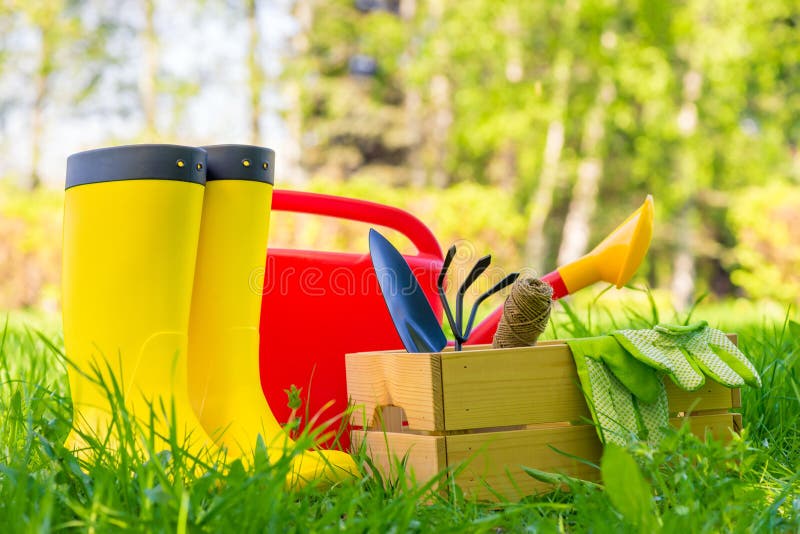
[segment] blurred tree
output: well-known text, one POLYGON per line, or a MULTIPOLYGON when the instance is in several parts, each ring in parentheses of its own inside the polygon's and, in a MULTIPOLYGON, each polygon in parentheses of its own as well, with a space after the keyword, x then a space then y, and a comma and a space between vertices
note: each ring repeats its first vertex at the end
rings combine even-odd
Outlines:
MULTIPOLYGON (((714 2, 694 1, 677 4, 669 2, 643 2, 636 23, 643 41, 637 47, 649 46, 658 51, 658 70, 668 73, 666 81, 650 99, 660 103, 661 111, 653 110, 658 123, 648 120, 642 124, 642 135, 648 137, 648 144, 659 143, 651 154, 658 159, 643 158, 641 168, 669 170, 660 180, 652 180, 665 216, 664 238, 660 240, 656 254, 671 256, 672 270, 669 274, 675 305, 680 308, 689 305, 698 279, 703 281, 703 288, 724 286, 719 276, 727 277, 721 267, 721 248, 730 235, 723 216, 729 207, 729 192, 742 184, 742 154, 731 148, 742 143, 760 145, 764 155, 773 150, 761 144, 768 139, 742 128, 753 121, 752 97, 763 91, 751 92, 754 65, 760 65, 764 56, 753 46, 773 31, 774 23, 758 4, 719 0, 714 2)), ((797 48, 797 33, 793 37, 773 46, 797 48)), ((760 151, 749 150, 745 159, 763 161, 760 151)), ((766 174, 749 176, 748 183, 764 183, 766 174)), ((767 121, 775 123, 777 113, 767 121)), ((784 10, 791 4, 783 3, 784 10)))
POLYGON ((582 4, 580 29, 581 38, 576 54, 580 62, 577 67, 586 72, 585 83, 577 86, 587 95, 573 101, 572 106, 581 105, 585 98, 587 103, 583 113, 569 113, 580 118, 573 125, 577 129, 574 148, 576 159, 573 184, 569 204, 566 212, 556 264, 563 265, 587 253, 592 233, 591 229, 608 156, 607 130, 613 129, 613 124, 608 124, 612 105, 616 104, 618 72, 627 65, 626 58, 617 54, 618 36, 626 16, 625 5, 617 1, 587 0, 582 4))
POLYGON ((800 302, 800 243, 796 236, 800 218, 800 187, 793 185, 771 184, 764 187, 748 187, 733 196, 732 208, 728 216, 728 221, 739 239, 729 255, 727 267, 731 269, 734 282, 753 296, 763 296, 790 303, 800 302))
POLYGON ((31 83, 30 120, 30 138, 31 154, 28 186, 32 189, 38 188, 42 181, 40 169, 42 149, 46 126, 45 121, 45 112, 51 100, 55 77, 70 67, 70 58, 80 57, 85 65, 77 79, 73 79, 74 94, 70 95, 72 100, 83 98, 95 88, 100 76, 93 69, 93 65, 101 62, 108 28, 105 20, 99 17, 91 27, 85 23, 82 10, 86 7, 84 2, 69 0, 7 0, 7 8, 1 16, 12 19, 11 25, 22 25, 35 37, 36 49, 31 53, 32 65, 30 76, 31 83))
POLYGON ((702 63, 707 52, 694 42, 706 25, 711 26, 714 22, 713 8, 708 6, 708 13, 702 13, 705 9, 691 2, 679 7, 665 0, 660 0, 653 2, 640 2, 641 21, 653 44, 659 47, 669 63, 673 65, 673 94, 670 100, 676 102, 675 126, 677 134, 675 156, 672 163, 673 175, 673 197, 677 210, 673 231, 674 236, 672 286, 673 302, 678 309, 684 309, 690 304, 694 289, 697 206, 695 202, 697 190, 708 181, 701 174, 705 169, 701 168, 698 138, 698 103, 703 93, 703 80, 702 63))
POLYGON ((374 153, 364 147, 387 146, 396 125, 405 124, 405 147, 391 163, 408 172, 402 183, 445 185, 463 180, 490 183, 513 190, 528 221, 524 248, 527 264, 541 268, 579 256, 650 193, 656 195, 658 226, 648 268, 651 284, 672 286, 678 306, 689 302, 698 275, 716 288, 726 287, 723 252, 736 241, 725 221, 730 191, 746 183, 762 183, 769 177, 798 177, 798 93, 790 89, 800 64, 797 25, 799 7, 790 1, 687 0, 678 4, 664 0, 571 0, 564 2, 406 0, 395 3, 341 0, 327 3, 307 3, 316 21, 309 33, 308 60, 289 76, 307 81, 303 91, 303 128, 310 142, 307 163, 319 172, 351 177, 372 167, 374 153), (378 69, 368 77, 351 69, 353 57, 371 58, 378 69), (405 120, 394 112, 401 101, 405 120))
POLYGON ((248 81, 250 124, 250 142, 255 145, 261 144, 261 129, 260 122, 264 109, 262 103, 262 93, 264 89, 264 73, 259 52, 260 38, 258 15, 258 0, 245 0, 245 17, 247 21, 248 33, 247 56, 248 81))
POLYGON ((139 91, 144 119, 144 139, 155 139, 158 131, 157 120, 158 75, 159 41, 155 23, 155 17, 156 5, 155 0, 143 0, 143 23, 140 33, 140 40, 142 45, 143 59, 139 77, 139 91))
POLYGON ((557 265, 564 265, 582 256, 587 252, 591 233, 590 224, 593 218, 599 192, 599 185, 603 175, 603 166, 602 145, 604 141, 607 110, 614 97, 615 87, 611 80, 603 79, 598 88, 595 103, 586 115, 581 144, 581 159, 578 165, 568 212, 565 219, 557 260, 557 265))
MULTIPOLYGON (((415 35, 415 23, 418 12, 418 0, 401 0, 398 6, 398 10, 406 31, 409 36, 409 42, 401 58, 400 63, 403 67, 405 89, 403 99, 403 104, 408 141, 408 154, 407 159, 408 175, 409 183, 416 187, 424 186, 427 181, 426 173, 423 163, 421 151, 424 141, 425 130, 423 124, 422 90, 416 85, 409 83, 408 76, 409 66, 414 64, 418 60, 421 36, 415 35)), ((416 32, 421 32, 422 28, 417 28, 416 32)))
MULTIPOLYGON (((341 191, 413 207, 449 238, 469 237, 503 252, 508 262, 527 263, 542 270, 580 255, 641 202, 646 192, 656 196, 656 234, 643 272, 653 286, 671 287, 680 306, 698 291, 732 292, 737 285, 752 292, 762 278, 751 258, 784 270, 793 268, 788 254, 762 253, 770 238, 744 229, 753 220, 733 212, 740 210, 767 210, 765 197, 737 194, 739 188, 800 183, 800 4, 792 0, 541 0, 294 0, 295 29, 291 54, 284 58, 285 119, 290 135, 300 141, 297 159, 308 174, 339 180, 341 191), (501 226, 477 232, 473 214, 482 223, 501 226), (383 198, 385 188, 411 185, 383 198), (488 217, 486 209, 500 210, 499 217, 488 217)), ((249 132, 253 143, 263 138, 264 114, 273 92, 265 20, 270 5, 262 0, 206 2, 196 10, 171 0, 0 0, 0 75, 3 83, 0 110, 24 110, 32 151, 32 184, 37 184, 47 126, 56 111, 76 117, 93 113, 106 121, 127 113, 142 118, 143 129, 114 140, 192 137, 181 114, 210 78, 214 88, 245 98, 249 111, 239 128, 249 132), (166 24, 178 10, 204 31, 234 28, 240 38, 203 50, 204 61, 214 49, 239 69, 213 64, 205 75, 177 73, 171 52, 178 26, 166 24), (119 84, 96 90, 112 71, 119 84)))
MULTIPOLYGON (((13 35, 14 17, 12 17, 13 10, 9 0, 2 0, 0 3, 0 77, 4 76, 9 63, 12 35, 13 35)), ((6 127, 6 122, 8 114, 14 107, 14 99, 11 95, 2 94, 0 97, 0 133, 3 133, 6 127)), ((5 177, 0 172, 0 181, 5 177)))
POLYGON ((162 27, 172 28, 175 24, 174 18, 178 12, 184 18, 203 17, 205 2, 198 4, 201 9, 194 11, 185 6, 164 0, 117 0, 117 6, 125 6, 131 11, 121 11, 114 23, 114 31, 135 35, 139 45, 122 51, 117 60, 131 63, 140 62, 136 87, 143 117, 143 129, 135 138, 151 143, 180 137, 176 131, 180 125, 182 116, 190 99, 200 92, 200 69, 195 69, 193 73, 187 77, 170 71, 162 64, 165 51, 165 38, 169 35, 162 27), (139 15, 141 22, 132 24, 126 17, 128 13, 139 15))
POLYGON ((548 242, 545 227, 552 207, 555 187, 557 182, 565 139, 565 122, 568 111, 574 55, 570 45, 576 43, 580 0, 570 0, 564 4, 564 12, 560 18, 561 24, 559 42, 563 43, 554 60, 550 74, 552 89, 550 100, 551 117, 548 123, 541 168, 535 195, 529 210, 529 219, 526 239, 525 256, 526 264, 540 272, 544 272, 547 258, 548 242))
POLYGON ((405 114, 400 61, 407 44, 409 27, 398 15, 399 7, 395 3, 357 4, 350 0, 336 0, 329 2, 315 2, 304 0, 296 4, 295 13, 303 13, 302 19, 308 28, 294 44, 307 52, 301 56, 297 51, 285 68, 285 77, 292 86, 302 113, 300 121, 302 125, 301 161, 310 173, 318 173, 341 179, 368 170, 381 176, 389 183, 408 183, 403 167, 409 150, 409 141, 405 125, 405 114))

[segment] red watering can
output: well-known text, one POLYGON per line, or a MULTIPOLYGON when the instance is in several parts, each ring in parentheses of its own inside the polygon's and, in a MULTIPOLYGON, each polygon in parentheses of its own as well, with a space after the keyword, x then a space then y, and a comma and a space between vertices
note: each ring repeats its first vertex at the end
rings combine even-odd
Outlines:
MULTIPOLYGON (((270 248, 267 256, 261 315, 260 367, 262 387, 270 406, 279 421, 285 422, 290 416, 285 389, 293 384, 302 388, 303 412, 314 416, 333 399, 334 405, 320 419, 329 419, 345 411, 347 400, 344 354, 356 352, 397 349, 403 346, 387 309, 368 253, 361 254, 270 248)), ((394 229, 407 236, 418 250, 417 255, 405 256, 437 318, 441 322, 442 306, 437 294, 436 282, 443 263, 443 254, 433 234, 420 220, 403 210, 371 202, 319 194, 274 190, 272 209, 347 219, 394 229)), ((650 244, 653 221, 653 201, 649 194, 644 203, 590 252, 542 277, 554 288, 554 300, 599 281, 605 281, 620 287, 628 282, 639 266, 650 244)), ((490 343, 502 313, 500 306, 474 329, 468 344, 490 343)), ((339 443, 345 447, 350 441, 345 433, 339 443)))
MULTIPOLYGON (((278 420, 284 422, 289 418, 286 389, 292 384, 302 388, 303 414, 316 415, 331 400, 336 401, 320 418, 326 420, 342 414, 347 404, 345 353, 395 349, 403 346, 385 305, 366 246, 363 254, 268 248, 260 325, 260 361, 261 383, 268 402, 278 420)), ((400 209, 366 201, 312 193, 274 190, 271 210, 319 215, 362 222, 399 231, 408 238, 417 249, 417 255, 405 255, 439 321, 442 315, 442 306, 437 294, 436 280, 443 261, 442 252, 433 234, 419 219, 400 209)), ((339 442, 345 446, 349 440, 345 434, 339 442)))

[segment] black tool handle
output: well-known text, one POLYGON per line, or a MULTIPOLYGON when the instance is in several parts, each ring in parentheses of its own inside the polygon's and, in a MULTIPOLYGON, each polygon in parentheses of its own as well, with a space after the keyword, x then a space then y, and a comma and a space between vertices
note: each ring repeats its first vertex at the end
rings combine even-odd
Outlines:
POLYGON ((454 245, 447 250, 437 282, 437 288, 440 300, 441 300, 445 314, 456 339, 461 336, 458 329, 444 291, 444 282, 446 278, 447 271, 456 253, 456 246, 454 245))
POLYGON ((479 259, 468 274, 458 291, 456 302, 456 325, 458 329, 455 346, 457 351, 461 351, 461 346, 465 340, 463 328, 463 301, 465 293, 468 289, 475 281, 489 266, 491 262, 491 256, 487 255, 479 259))

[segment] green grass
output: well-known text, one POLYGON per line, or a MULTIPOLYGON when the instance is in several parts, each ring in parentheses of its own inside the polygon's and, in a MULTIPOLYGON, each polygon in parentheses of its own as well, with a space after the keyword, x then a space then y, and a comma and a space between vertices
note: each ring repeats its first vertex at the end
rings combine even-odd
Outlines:
MULTIPOLYGON (((487 504, 468 500, 454 487, 447 498, 400 470, 390 479, 368 476, 329 488, 311 486, 290 492, 284 488, 289 458, 270 466, 263 448, 257 448, 252 462, 226 464, 216 457, 192 457, 173 440, 171 450, 149 454, 135 446, 137 427, 121 417, 127 444, 114 453, 95 443, 95 460, 80 459, 61 445, 70 428, 71 410, 60 337, 49 325, 45 335, 17 321, 0 331, 0 532, 48 530, 174 532, 328 531, 415 532, 439 531, 536 532, 632 532, 662 529, 666 532, 798 532, 800 526, 800 328, 787 316, 779 320, 755 314, 712 312, 700 304, 691 318, 718 319, 716 326, 740 333, 740 344, 762 374, 764 388, 743 390, 745 432, 727 445, 698 439, 686 431, 673 431, 656 449, 636 444, 625 450, 609 450, 602 460, 602 483, 595 484, 530 470, 530 475, 555 483, 555 491, 514 502, 487 504)), ((598 301, 557 308, 548 336, 566 337, 601 333, 615 326, 644 326, 656 320, 684 322, 687 315, 663 314, 646 296, 632 306, 598 301)))

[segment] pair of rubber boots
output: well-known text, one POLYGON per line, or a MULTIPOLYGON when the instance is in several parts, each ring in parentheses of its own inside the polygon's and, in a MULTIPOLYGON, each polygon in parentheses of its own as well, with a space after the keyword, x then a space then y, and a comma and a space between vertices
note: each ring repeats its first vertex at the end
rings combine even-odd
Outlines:
MULTIPOLYGON (((63 297, 64 334, 75 420, 66 444, 78 450, 86 446, 85 435, 106 436, 111 448, 120 442, 114 431, 124 427, 111 399, 121 397, 127 412, 145 429, 152 427, 156 448, 167 448, 176 441, 191 452, 226 447, 228 458, 249 457, 261 435, 273 463, 294 445, 274 417, 262 393, 259 376, 259 320, 273 184, 274 151, 265 148, 242 145, 220 145, 201 148, 172 145, 132 145, 81 152, 68 158, 64 220, 63 297)), ((323 478, 337 480, 357 471, 351 457, 340 451, 308 451, 294 457, 291 474, 295 481, 323 478)))

